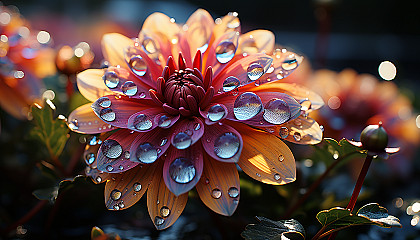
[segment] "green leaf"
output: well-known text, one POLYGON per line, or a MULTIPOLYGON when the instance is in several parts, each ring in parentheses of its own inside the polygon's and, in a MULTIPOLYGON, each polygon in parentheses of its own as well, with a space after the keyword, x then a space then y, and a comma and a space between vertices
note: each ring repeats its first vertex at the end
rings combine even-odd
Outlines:
POLYGON ((371 203, 364 206, 358 210, 357 215, 361 217, 365 217, 369 219, 377 225, 386 228, 397 227, 401 228, 402 226, 400 223, 399 219, 391 215, 389 215, 387 209, 383 207, 376 203, 371 203))
POLYGON ((365 151, 360 147, 355 146, 350 143, 346 138, 341 139, 339 142, 337 140, 330 138, 324 138, 324 140, 327 144, 327 149, 330 154, 333 155, 333 158, 336 159, 339 157, 341 157, 351 153, 365 153, 365 151))
POLYGON ((69 137, 68 133, 69 131, 64 119, 53 119, 53 109, 50 107, 54 107, 51 101, 47 102, 44 107, 36 106, 32 106, 32 115, 34 119, 35 125, 31 132, 31 136, 40 141, 45 145, 51 158, 56 158, 60 155, 63 150, 66 143, 69 137))
POLYGON ((305 240, 305 232, 303 226, 297 221, 293 219, 291 220, 274 221, 263 217, 256 217, 259 223, 255 224, 251 224, 247 225, 245 229, 241 234, 242 237, 248 240, 278 240, 282 239, 287 240, 287 239, 294 240, 305 240))

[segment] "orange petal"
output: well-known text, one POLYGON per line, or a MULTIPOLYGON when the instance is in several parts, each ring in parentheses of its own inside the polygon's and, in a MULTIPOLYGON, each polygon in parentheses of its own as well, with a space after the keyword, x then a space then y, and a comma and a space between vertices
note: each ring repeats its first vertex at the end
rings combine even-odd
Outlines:
POLYGON ((95 101, 102 96, 114 94, 113 91, 109 90, 105 84, 102 78, 104 74, 104 69, 89 69, 82 72, 77 75, 77 85, 80 92, 84 97, 90 101, 94 102, 95 101))
POLYGON ((118 33, 108 33, 110 34, 105 34, 102 39, 102 51, 105 58, 109 62, 111 66, 115 66, 119 65, 122 66, 126 66, 126 64, 124 56, 124 51, 128 46, 132 46, 134 45, 134 41, 118 33))
POLYGON ((147 18, 144 22, 142 27, 142 31, 155 33, 161 37, 165 37, 170 41, 175 38, 176 39, 176 35, 179 33, 180 29, 178 25, 172 21, 171 20, 168 16, 162 13, 156 12, 147 17, 147 18))
POLYGON ((238 52, 235 54, 240 54, 245 53, 250 54, 261 53, 272 54, 275 44, 275 38, 274 34, 270 31, 266 30, 254 30, 240 36, 239 41, 239 45, 238 52))
POLYGON ((235 211, 237 207, 239 199, 240 184, 238 172, 235 163, 226 163, 215 160, 205 154, 204 157, 204 170, 200 181, 197 183, 196 188, 199 195, 204 204, 216 213, 227 216, 231 216, 235 211))
POLYGON ((140 165, 121 174, 110 174, 112 177, 106 184, 104 193, 105 197, 105 203, 108 210, 120 210, 128 208, 135 204, 143 195, 146 191, 152 179, 152 177, 156 167, 156 163, 151 165, 140 165))
POLYGON ((188 199, 188 193, 176 196, 167 188, 162 176, 162 163, 157 167, 150 186, 147 192, 147 203, 149 214, 156 228, 159 230, 165 229, 171 226, 178 218, 181 214, 185 207, 188 199))
POLYGON ((189 27, 186 32, 186 37, 189 43, 191 55, 192 58, 199 49, 203 54, 207 50, 211 34, 214 27, 214 22, 212 17, 207 11, 202 9, 198 9, 190 16, 185 25, 189 27))
POLYGON ((217 39, 227 32, 235 31, 240 32, 241 30, 241 26, 240 21, 236 12, 230 12, 225 16, 216 20, 216 24, 213 30, 213 34, 215 38, 216 39, 217 39))
POLYGON ((70 129, 76 132, 87 134, 93 134, 110 131, 116 128, 102 121, 93 111, 90 102, 77 108, 69 115, 68 120, 68 125, 70 129))
POLYGON ((259 130, 254 129, 246 125, 238 123, 232 123, 231 125, 241 133, 243 140, 243 144, 244 146, 242 150, 241 157, 238 163, 242 170, 251 177, 261 182, 276 185, 281 185, 295 181, 296 171, 295 160, 293 155, 287 145, 278 138, 272 135, 259 130))

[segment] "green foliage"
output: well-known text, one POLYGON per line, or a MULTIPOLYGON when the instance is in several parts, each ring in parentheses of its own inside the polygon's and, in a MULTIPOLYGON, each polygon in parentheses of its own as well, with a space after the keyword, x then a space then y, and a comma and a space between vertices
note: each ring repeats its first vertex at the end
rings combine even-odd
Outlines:
POLYGON ((75 185, 84 183, 88 180, 86 176, 79 175, 71 179, 66 179, 59 182, 57 186, 34 190, 33 195, 37 198, 41 200, 47 200, 51 202, 52 203, 54 203, 59 194, 60 194, 64 191, 75 186, 75 185))
POLYGON ((259 223, 255 224, 251 224, 247 225, 241 236, 248 240, 278 240, 282 239, 297 240, 301 240, 305 239, 305 232, 303 227, 298 221, 294 220, 275 221, 262 217, 256 217, 259 223))
POLYGON ((360 147, 355 146, 349 142, 346 138, 344 138, 339 141, 336 140, 332 138, 324 138, 324 140, 328 145, 328 151, 332 154, 338 154, 339 157, 344 156, 348 154, 356 152, 361 153, 365 153, 365 151, 360 147))

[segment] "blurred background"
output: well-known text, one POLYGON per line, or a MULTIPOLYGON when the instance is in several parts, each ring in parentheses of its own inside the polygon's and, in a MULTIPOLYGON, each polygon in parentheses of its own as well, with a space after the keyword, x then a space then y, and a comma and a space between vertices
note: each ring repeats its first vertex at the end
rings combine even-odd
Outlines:
MULTIPOLYGON (((276 37, 276 43, 305 56, 305 66, 289 80, 315 88, 327 88, 336 84, 316 79, 345 78, 357 83, 357 91, 340 88, 336 94, 325 93, 326 109, 316 116, 325 126, 325 137, 357 139, 361 130, 377 116, 385 116, 391 137, 389 144, 404 147, 399 159, 390 163, 378 162, 372 167, 363 196, 367 202, 378 202, 402 220, 403 229, 360 228, 357 234, 352 231, 347 239, 420 239, 420 164, 418 152, 420 120, 420 84, 418 72, 420 49, 420 24, 419 3, 415 1, 375 0, 368 1, 358 0, 349 1, 339 0, 292 1, 246 0, 238 1, 216 0, 163 1, 105 0, 14 0, 2 2, 6 6, 15 5, 33 29, 48 32, 51 38, 47 44, 56 51, 65 45, 73 47, 82 42, 88 43, 94 55, 91 67, 99 67, 103 58, 100 44, 102 35, 111 32, 118 32, 130 37, 136 37, 146 17, 156 11, 162 12, 182 23, 198 8, 205 8, 215 19, 233 11, 238 12, 243 33, 256 29, 267 29, 273 31, 276 37), (369 107, 363 116, 344 114, 347 100, 357 113, 366 102, 352 104, 359 99, 367 100, 369 107), (361 74, 369 74, 368 79, 374 79, 375 86, 391 86, 374 88, 367 95, 359 92, 367 87, 361 83, 366 76, 361 74), (320 69, 332 70, 326 75, 321 75, 320 69), (384 96, 393 89, 393 99, 384 96), (355 126, 353 131, 347 131, 350 125, 355 126), (349 67, 351 72, 341 72, 349 67), (336 96, 340 97, 337 104, 336 96)), ((311 182, 325 170, 332 160, 320 160, 317 151, 322 151, 324 146, 316 148, 305 148, 289 145, 296 154, 298 169, 298 182, 282 187, 276 187, 260 184, 245 175, 241 175, 241 200, 236 213, 230 218, 219 216, 208 210, 200 201, 196 194, 192 193, 184 213, 173 227, 163 232, 155 231, 147 213, 145 196, 136 206, 121 212, 107 211, 103 203, 103 185, 96 186, 88 181, 80 182, 78 188, 71 188, 57 200, 61 204, 49 205, 27 222, 4 236, 13 239, 89 239, 90 228, 97 225, 107 232, 114 232, 126 239, 240 239, 240 233, 247 224, 255 222, 254 215, 263 216, 279 221, 290 206, 304 193, 311 182)), ((27 137, 30 127, 24 122, 18 122, 1 110, 2 133, 0 137, 1 165, 0 184, 2 191, 0 198, 0 227, 5 229, 30 211, 38 200, 31 194, 35 189, 50 187, 53 180, 38 176, 42 170, 36 165, 40 158, 37 147, 27 137)), ((351 193, 354 179, 357 175, 361 163, 356 161, 335 171, 328 180, 292 217, 300 221, 306 228, 308 235, 312 236, 320 226, 315 219, 317 211, 338 205, 344 206, 351 193), (346 191, 342 186, 348 186, 346 191)), ((57 114, 66 115, 84 100, 68 98, 65 78, 75 78, 69 74, 57 74, 43 80, 57 93, 57 114)), ((83 136, 71 133, 70 142, 83 142, 83 136)), ((83 172, 83 163, 80 159, 73 176, 83 172)), ((76 149, 66 149, 64 155, 71 156, 76 149)))

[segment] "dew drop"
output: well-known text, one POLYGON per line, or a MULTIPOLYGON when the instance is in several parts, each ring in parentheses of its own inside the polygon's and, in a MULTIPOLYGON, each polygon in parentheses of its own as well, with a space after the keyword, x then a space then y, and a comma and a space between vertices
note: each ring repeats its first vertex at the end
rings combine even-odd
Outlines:
POLYGON ((219 62, 223 64, 228 62, 234 57, 236 50, 236 48, 233 42, 226 40, 227 41, 223 41, 218 44, 215 50, 216 54, 216 58, 219 62))
POLYGON ((273 56, 278 59, 280 59, 283 53, 281 49, 275 49, 273 53, 273 56))
POLYGON ((113 209, 114 207, 114 210, 120 210, 120 207, 118 205, 114 205, 113 209))
POLYGON ((247 69, 247 75, 250 80, 254 81, 260 78, 264 73, 264 68, 258 63, 251 63, 247 69))
POLYGON ((284 161, 284 156, 283 155, 279 155, 278 159, 280 162, 284 161))
POLYGON ((124 158, 129 159, 130 157, 130 152, 129 151, 125 151, 124 154, 124 158))
POLYGON ((156 216, 154 221, 156 226, 158 226, 163 225, 165 221, 162 217, 156 216))
POLYGON ((238 199, 234 199, 232 200, 233 204, 237 205, 239 202, 239 200, 238 199))
POLYGON ((169 216, 171 212, 169 208, 165 206, 163 206, 162 208, 161 206, 160 212, 161 216, 165 218, 169 216))
POLYGON ((147 95, 143 92, 142 91, 139 95, 140 98, 145 98, 146 96, 147 95))
POLYGON ((221 190, 220 190, 216 188, 217 189, 213 189, 211 194, 213 198, 218 199, 220 198, 222 194, 221 190))
POLYGON ((71 130, 75 130, 79 129, 79 124, 77 119, 72 119, 74 120, 70 121, 68 125, 71 130))
POLYGON ((237 78, 233 76, 230 76, 226 78, 223 83, 223 91, 226 92, 232 91, 234 89, 240 86, 240 80, 237 78))
POLYGON ((240 22, 239 18, 235 17, 227 23, 227 27, 231 29, 232 29, 236 28, 240 26, 240 22))
POLYGON ((121 201, 119 204, 120 209, 124 208, 125 206, 125 204, 121 201))
POLYGON ((235 117, 239 120, 246 120, 250 119, 260 113, 263 107, 262 106, 262 102, 259 96, 258 96, 254 93, 250 92, 246 92, 237 97, 234 103, 234 113, 235 117))
POLYGON ((122 195, 121 191, 120 191, 116 189, 114 189, 113 191, 112 189, 110 196, 112 200, 116 201, 120 199, 122 195))
POLYGON ((189 147, 192 143, 192 140, 190 136, 184 132, 179 132, 173 139, 173 145, 178 149, 185 149, 189 147))
POLYGON ((256 174, 257 177, 261 177, 261 174, 257 173, 256 174))
POLYGON ((116 141, 112 139, 106 139, 101 146, 101 150, 104 155, 109 158, 115 159, 121 156, 123 150, 121 145, 116 141))
POLYGON ((124 168, 121 164, 118 168, 120 168, 118 169, 122 171, 124 168))
POLYGON ((209 108, 207 116, 209 120, 215 122, 220 120, 225 116, 226 112, 224 108, 221 105, 217 104, 209 108))
POLYGON ((128 82, 125 82, 123 86, 121 88, 123 93, 128 96, 134 96, 137 92, 137 87, 135 83, 131 81, 126 81, 128 82))
POLYGON ((140 183, 136 182, 135 184, 134 182, 133 189, 135 192, 139 192, 142 188, 142 185, 140 183))
POLYGON ((164 146, 167 142, 167 138, 163 138, 161 141, 161 142, 160 146, 164 146))
POLYGON ((111 108, 104 108, 103 110, 102 108, 99 114, 101 118, 105 121, 109 121, 110 122, 115 120, 116 119, 116 115, 115 112, 113 112, 111 108))
POLYGON ((142 46, 144 51, 149 54, 153 54, 157 52, 158 50, 158 48, 155 42, 152 38, 146 37, 142 42, 142 46))
POLYGON ((151 144, 146 142, 146 143, 141 144, 137 147, 136 152, 136 156, 137 160, 143 163, 147 164, 152 163, 156 161, 158 157, 158 154, 156 148, 151 144))
POLYGON ((163 127, 163 128, 167 127, 171 124, 171 120, 167 115, 164 115, 160 116, 160 117, 158 121, 158 125, 159 127, 163 127))
POLYGON ((103 181, 102 180, 102 179, 99 175, 97 178, 96 176, 96 181, 99 182, 103 181))
POLYGON ((87 153, 85 156, 85 160, 88 165, 92 164, 95 160, 95 154, 93 153, 87 153))
POLYGON ((279 131, 279 133, 280 137, 284 139, 288 137, 289 135, 289 131, 287 127, 281 127, 279 131))
POLYGON ((134 118, 133 125, 136 129, 141 131, 148 130, 152 127, 153 124, 151 120, 144 114, 139 114, 134 118))
POLYGON ((295 56, 293 55, 295 54, 289 54, 291 55, 287 56, 285 60, 283 61, 282 66, 283 69, 288 71, 297 68, 298 64, 298 62, 295 56))
POLYGON ((293 136, 295 140, 296 141, 300 141, 301 139, 301 134, 299 132, 295 132, 293 136))
POLYGON ((229 196, 233 198, 235 198, 239 196, 239 190, 235 187, 231 187, 230 189, 229 187, 228 194, 229 196))
POLYGON ((281 179, 281 176, 277 173, 275 174, 274 175, 274 179, 277 181, 281 179))
POLYGON ((119 79, 116 73, 112 71, 108 72, 106 72, 103 77, 105 84, 108 88, 112 89, 117 87, 119 83, 119 79))
POLYGON ((129 62, 129 65, 133 72, 139 76, 144 76, 146 73, 147 69, 147 65, 146 63, 141 56, 135 56, 131 58, 129 62))
POLYGON ((182 157, 178 157, 180 158, 177 158, 170 164, 169 169, 169 173, 171 177, 174 181, 178 183, 183 184, 191 182, 194 178, 196 173, 196 170, 193 163, 190 159, 182 157))
POLYGON ((195 131, 198 131, 201 127, 200 123, 195 123, 194 128, 195 131))
POLYGON ((281 99, 276 98, 272 98, 265 106, 263 116, 264 120, 265 120, 270 123, 275 124, 282 124, 286 122, 290 119, 291 115, 290 109, 288 103, 281 99))
POLYGON ((231 158, 231 157, 235 156, 238 151, 240 147, 240 142, 238 137, 233 133, 228 132, 230 133, 224 133, 218 137, 217 138, 214 143, 214 153, 219 157, 225 159, 231 158))
POLYGON ((98 105, 104 108, 107 108, 111 106, 111 102, 109 98, 107 97, 101 97, 96 101, 98 105))
POLYGON ((110 165, 109 164, 106 168, 106 170, 109 172, 111 172, 115 169, 110 165))

